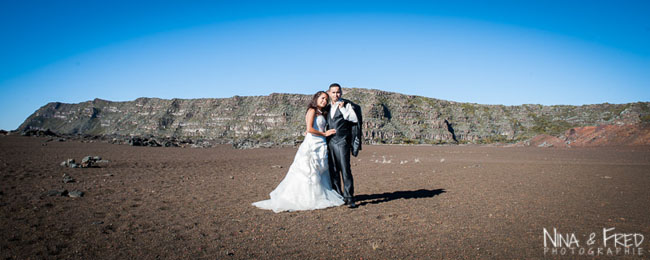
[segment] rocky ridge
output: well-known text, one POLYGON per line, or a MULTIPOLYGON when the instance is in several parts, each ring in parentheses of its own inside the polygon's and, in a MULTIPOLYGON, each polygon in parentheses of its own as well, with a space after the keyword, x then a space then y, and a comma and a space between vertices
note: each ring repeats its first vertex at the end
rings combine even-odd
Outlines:
MULTIPOLYGON (((100 99, 74 104, 55 102, 46 104, 26 119, 17 131, 50 131, 64 135, 119 136, 131 138, 145 136, 152 138, 187 140, 193 142, 229 143, 241 148, 280 145, 294 145, 302 140, 304 129, 304 112, 311 95, 273 93, 267 96, 236 96, 229 98, 178 99, 140 98, 133 101, 115 102, 100 99)), ((573 128, 605 125, 628 126, 646 130, 650 119, 650 103, 642 102, 623 104, 598 104, 577 106, 561 105, 548 106, 527 104, 518 106, 486 105, 448 101, 431 98, 370 89, 345 89, 344 97, 361 105, 364 119, 364 138, 366 143, 409 144, 480 143, 514 143, 524 141, 543 134, 558 137, 566 137, 566 132, 573 128)))

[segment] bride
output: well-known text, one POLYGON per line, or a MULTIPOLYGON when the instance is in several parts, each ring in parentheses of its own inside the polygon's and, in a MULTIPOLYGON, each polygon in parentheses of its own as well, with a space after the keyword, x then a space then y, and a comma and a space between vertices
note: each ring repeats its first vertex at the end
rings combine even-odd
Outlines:
POLYGON ((254 206, 276 212, 320 209, 344 204, 342 196, 332 189, 328 170, 326 137, 335 133, 335 129, 325 130, 325 107, 328 101, 328 96, 326 92, 320 91, 313 96, 306 113, 306 123, 307 133, 295 156, 294 160, 285 177, 277 187, 270 194, 270 199, 253 203, 254 206))

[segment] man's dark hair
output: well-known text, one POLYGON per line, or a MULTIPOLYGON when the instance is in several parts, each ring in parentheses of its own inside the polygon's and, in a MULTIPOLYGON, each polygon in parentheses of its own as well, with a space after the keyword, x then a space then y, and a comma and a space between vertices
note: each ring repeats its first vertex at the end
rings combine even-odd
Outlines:
POLYGON ((333 83, 329 86, 328 90, 332 88, 333 87, 338 87, 341 92, 343 91, 341 86, 337 83, 333 83))
POLYGON ((330 87, 326 90, 328 91, 333 88, 340 88, 338 89, 342 92, 340 93, 343 94, 343 89, 339 83, 332 83, 331 85, 330 83, 330 87))

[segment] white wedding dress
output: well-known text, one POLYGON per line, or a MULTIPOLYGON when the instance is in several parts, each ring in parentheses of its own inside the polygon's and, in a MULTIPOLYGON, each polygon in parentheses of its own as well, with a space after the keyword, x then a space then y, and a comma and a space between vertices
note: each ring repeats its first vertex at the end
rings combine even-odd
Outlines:
MULTIPOLYGON (((276 212, 320 209, 330 207, 344 205, 343 197, 331 188, 327 157, 328 151, 325 137, 313 135, 308 133, 300 146, 290 167, 285 177, 277 187, 270 194, 270 199, 253 203, 252 205, 264 209, 272 210, 276 212)), ((314 119, 314 128, 320 131, 325 131, 325 119, 321 114, 314 119)))

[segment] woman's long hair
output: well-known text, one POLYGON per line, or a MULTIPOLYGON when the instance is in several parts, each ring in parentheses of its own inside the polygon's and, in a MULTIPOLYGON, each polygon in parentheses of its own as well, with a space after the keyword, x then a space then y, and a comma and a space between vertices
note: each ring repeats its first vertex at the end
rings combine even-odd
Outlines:
POLYGON ((307 110, 311 109, 312 108, 318 113, 318 111, 322 111, 321 112, 324 116, 326 115, 328 111, 326 111, 327 109, 320 110, 317 105, 318 98, 323 94, 325 94, 329 99, 329 95, 324 91, 319 91, 315 94, 314 94, 309 104, 308 105, 307 110))

